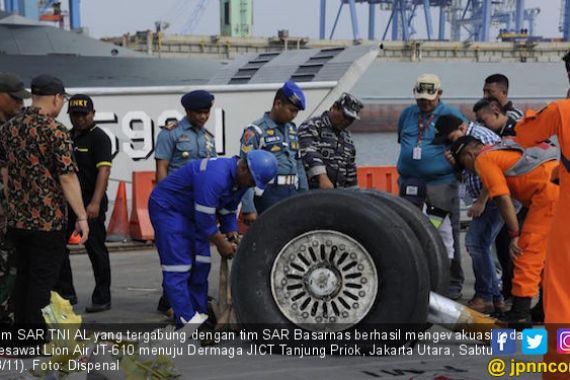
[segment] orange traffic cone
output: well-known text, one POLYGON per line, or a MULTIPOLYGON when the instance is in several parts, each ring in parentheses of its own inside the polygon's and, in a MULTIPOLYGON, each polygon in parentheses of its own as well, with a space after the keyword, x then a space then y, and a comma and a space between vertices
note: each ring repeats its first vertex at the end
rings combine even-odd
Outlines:
POLYGON ((132 239, 144 241, 154 240, 154 230, 151 223, 148 208, 148 200, 155 184, 155 172, 151 171, 134 171, 132 174, 132 207, 129 232, 132 239))
POLYGON ((129 230, 128 211, 126 191, 126 186, 124 181, 120 181, 119 184, 113 210, 107 231, 107 241, 116 242, 127 241, 129 238, 129 230))
POLYGON ((72 235, 70 237, 68 241, 68 244, 71 245, 78 245, 80 244, 81 236, 78 232, 74 231, 72 235))

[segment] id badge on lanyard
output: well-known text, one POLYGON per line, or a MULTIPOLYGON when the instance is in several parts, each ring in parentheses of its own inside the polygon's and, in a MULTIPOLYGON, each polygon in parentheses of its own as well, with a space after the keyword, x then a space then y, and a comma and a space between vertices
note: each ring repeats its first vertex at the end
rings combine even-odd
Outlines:
POLYGON ((434 115, 432 114, 427 121, 425 125, 423 122, 421 114, 420 113, 418 120, 419 131, 418 135, 418 139, 416 145, 413 149, 413 151, 412 156, 413 160, 421 160, 422 156, 422 149, 421 147, 425 130, 431 123, 433 119, 434 115))
POLYGON ((417 146, 413 148, 413 160, 421 160, 422 152, 422 150, 420 146, 417 146))

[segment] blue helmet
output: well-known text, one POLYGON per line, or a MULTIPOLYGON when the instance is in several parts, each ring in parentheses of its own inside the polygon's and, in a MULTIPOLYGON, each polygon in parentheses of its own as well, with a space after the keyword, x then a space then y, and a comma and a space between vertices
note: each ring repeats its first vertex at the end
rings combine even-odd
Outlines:
POLYGON ((267 185, 276 175, 278 167, 277 159, 275 157, 272 153, 262 150, 253 150, 247 154, 247 163, 249 170, 251 173, 256 185, 255 191, 256 195, 261 196, 267 185))

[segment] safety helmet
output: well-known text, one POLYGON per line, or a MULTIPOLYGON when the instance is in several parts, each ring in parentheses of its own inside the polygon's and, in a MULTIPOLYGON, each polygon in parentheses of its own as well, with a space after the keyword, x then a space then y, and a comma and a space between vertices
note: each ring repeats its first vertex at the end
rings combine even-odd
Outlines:
POLYGON ((278 166, 277 160, 272 153, 262 150, 253 150, 247 154, 247 163, 250 173, 251 173, 256 185, 255 190, 256 195, 261 196, 267 185, 276 175, 278 166))

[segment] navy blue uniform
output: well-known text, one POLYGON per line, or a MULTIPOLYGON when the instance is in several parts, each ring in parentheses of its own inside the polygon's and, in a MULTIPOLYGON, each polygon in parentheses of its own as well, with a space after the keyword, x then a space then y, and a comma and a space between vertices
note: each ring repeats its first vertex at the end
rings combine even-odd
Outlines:
POLYGON ((192 126, 186 116, 178 122, 176 127, 170 130, 167 128, 162 129, 158 135, 155 150, 155 159, 165 160, 169 160, 168 172, 170 173, 183 166, 191 160, 204 158, 217 157, 214 140, 209 134, 205 128, 196 128, 192 126))
POLYGON ((255 149, 263 149, 274 154, 278 162, 278 171, 277 176, 267 188, 261 197, 256 196, 254 206, 254 190, 248 190, 243 199, 242 209, 243 213, 256 212, 261 213, 273 204, 300 191, 308 190, 307 179, 299 152, 300 147, 297 132, 297 128, 294 123, 278 124, 270 118, 268 111, 262 118, 249 125, 245 130, 241 140, 240 156, 244 158, 251 151, 255 149))

